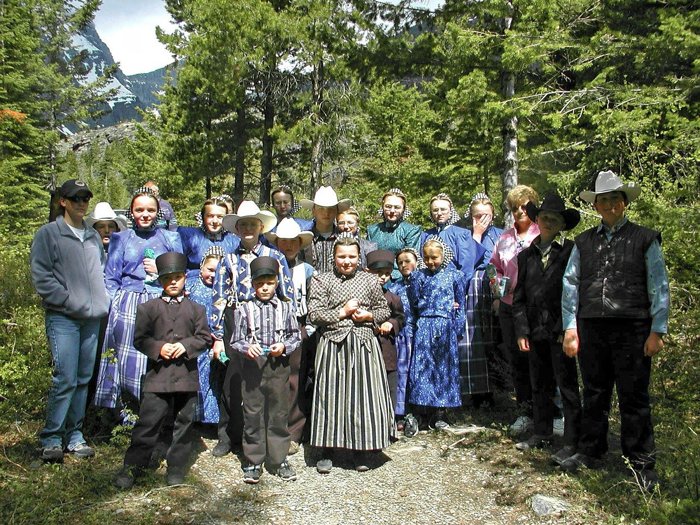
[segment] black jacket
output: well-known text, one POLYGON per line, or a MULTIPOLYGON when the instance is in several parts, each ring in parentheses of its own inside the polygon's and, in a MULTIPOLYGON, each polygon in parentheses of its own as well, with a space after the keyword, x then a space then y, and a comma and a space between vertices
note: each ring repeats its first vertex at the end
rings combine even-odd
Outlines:
POLYGON ((516 336, 528 338, 535 341, 556 340, 562 330, 561 310, 562 280, 574 243, 568 239, 562 245, 553 240, 546 268, 542 263, 539 247, 539 235, 529 247, 518 254, 518 278, 513 301, 513 313, 516 336))
POLYGON ((186 392, 196 392, 199 388, 197 361, 199 355, 213 343, 207 322, 206 313, 204 307, 185 298, 180 302, 167 303, 161 298, 154 298, 138 306, 134 336, 134 347, 148 357, 148 370, 144 380, 143 392, 163 393, 186 392), (163 344, 180 342, 186 348, 186 354, 174 360, 164 360, 159 356, 163 344))

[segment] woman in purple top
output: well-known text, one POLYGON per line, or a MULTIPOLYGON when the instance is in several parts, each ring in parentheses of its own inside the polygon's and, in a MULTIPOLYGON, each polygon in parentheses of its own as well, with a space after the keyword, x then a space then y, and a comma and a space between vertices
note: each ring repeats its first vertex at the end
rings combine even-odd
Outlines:
POLYGON ((128 212, 134 228, 112 234, 109 253, 105 269, 106 288, 112 300, 98 377, 94 405, 111 408, 128 406, 137 411, 141 393, 142 376, 146 373, 147 357, 133 347, 133 342, 136 310, 138 305, 161 295, 162 289, 158 281, 155 260, 157 256, 170 251, 183 252, 179 234, 156 227, 160 209, 157 198, 149 188, 140 188, 133 196, 128 212))

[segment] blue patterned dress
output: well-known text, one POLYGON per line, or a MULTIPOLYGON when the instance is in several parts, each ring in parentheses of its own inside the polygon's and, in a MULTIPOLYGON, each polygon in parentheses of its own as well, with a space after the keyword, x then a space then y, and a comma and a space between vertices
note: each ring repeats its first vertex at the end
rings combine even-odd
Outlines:
POLYGON ((182 252, 182 245, 178 234, 161 228, 148 230, 130 230, 112 233, 105 271, 106 288, 112 299, 98 375, 94 405, 113 409, 127 400, 136 409, 140 401, 142 379, 146 372, 147 364, 147 356, 133 347, 133 341, 136 313, 138 305, 161 295, 162 289, 158 281, 147 275, 142 264, 146 254, 155 258, 164 253, 172 251, 182 252))
MULTIPOLYGON (((198 367, 200 388, 198 394, 198 402, 195 412, 194 420, 205 423, 218 423, 220 414, 218 404, 218 400, 221 394, 222 385, 213 380, 218 376, 212 373, 212 366, 220 366, 219 361, 213 362, 208 351, 204 351, 198 358, 198 367)), ((186 279, 186 289, 189 293, 189 298, 196 303, 205 307, 208 323, 211 331, 214 322, 217 318, 217 313, 214 309, 213 304, 214 289, 205 285, 199 275, 186 279)))
POLYGON ((467 285, 467 279, 462 272, 448 266, 433 273, 427 269, 414 271, 411 275, 407 295, 411 306, 414 328, 413 350, 408 379, 408 401, 414 405, 443 408, 461 406, 460 379, 460 370, 458 348, 458 338, 463 334, 465 327, 465 308, 467 285), (458 306, 455 310, 455 302, 458 306))
POLYGON ((200 227, 178 227, 177 231, 181 238, 183 248, 183 252, 187 257, 188 261, 187 270, 187 279, 193 278, 199 275, 200 265, 205 254, 211 246, 221 246, 226 254, 234 251, 240 243, 239 237, 235 234, 224 231, 218 234, 211 234, 205 231, 200 227))
POLYGON ((400 280, 390 284, 389 290, 399 296, 404 307, 405 321, 404 326, 396 337, 395 343, 397 354, 397 386, 395 414, 401 416, 407 414, 406 405, 407 398, 406 394, 409 370, 412 352, 414 322, 408 296, 408 291, 409 281, 402 276, 400 280))

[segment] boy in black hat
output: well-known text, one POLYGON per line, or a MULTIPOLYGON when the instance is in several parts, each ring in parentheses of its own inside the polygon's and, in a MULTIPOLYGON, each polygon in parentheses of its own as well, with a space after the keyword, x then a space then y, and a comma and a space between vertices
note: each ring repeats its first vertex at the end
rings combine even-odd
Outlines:
POLYGON ((540 208, 530 202, 526 204, 526 211, 531 220, 539 226, 540 235, 533 240, 532 244, 518 255, 518 281, 514 292, 513 311, 515 331, 520 352, 528 352, 529 368, 533 397, 534 433, 529 439, 515 444, 518 450, 543 447, 551 442, 553 437, 553 419, 556 411, 553 399, 555 385, 559 387, 563 403, 565 420, 564 437, 565 446, 552 456, 552 461, 559 464, 576 452, 580 425, 581 411, 575 358, 566 357, 562 349, 562 331, 561 310, 562 278, 574 244, 570 239, 560 243, 555 240, 561 231, 573 229, 581 219, 578 210, 566 208, 563 200, 556 193, 546 196, 540 208))
POLYGON ((391 281, 391 274, 393 270, 395 257, 393 252, 386 250, 375 250, 366 254, 367 264, 367 271, 378 276, 381 285, 391 313, 390 318, 379 326, 375 330, 381 349, 386 368, 392 403, 395 411, 397 404, 397 353, 395 343, 395 338, 404 326, 405 318, 404 309, 400 297, 386 288, 391 281))
POLYGON ((288 430, 290 365, 288 356, 300 345, 300 333, 293 302, 279 300, 276 294, 278 284, 279 264, 275 258, 261 255, 250 262, 250 270, 255 299, 241 303, 234 313, 231 348, 247 357, 242 364, 242 390, 244 422, 243 453, 247 462, 243 469, 245 483, 258 484, 262 471, 262 463, 266 464, 269 471, 286 481, 296 480, 296 473, 286 460, 291 438, 288 430))
POLYGON ((200 353, 210 346, 212 342, 204 307, 184 298, 185 275, 187 264, 186 255, 175 252, 167 252, 157 257, 155 261, 163 291, 162 296, 148 301, 138 306, 135 325, 134 346, 149 358, 148 370, 145 376, 138 420, 132 432, 132 442, 125 455, 124 466, 113 481, 117 487, 127 489, 132 487, 135 479, 148 465, 162 426, 172 409, 174 419, 174 427, 171 445, 167 453, 167 485, 181 484, 184 480, 186 465, 191 453, 193 438, 192 427, 199 386, 197 359, 200 353))

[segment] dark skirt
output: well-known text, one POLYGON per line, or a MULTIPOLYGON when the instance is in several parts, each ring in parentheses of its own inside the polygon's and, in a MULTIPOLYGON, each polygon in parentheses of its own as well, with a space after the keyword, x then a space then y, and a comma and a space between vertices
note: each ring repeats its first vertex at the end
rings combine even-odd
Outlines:
POLYGON ((342 448, 354 450, 374 450, 386 448, 390 443, 390 438, 395 437, 394 412, 392 405, 385 367, 377 340, 361 341, 352 332, 340 344, 322 336, 318 345, 315 362, 316 378, 311 419, 311 446, 342 448))

